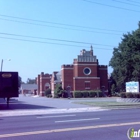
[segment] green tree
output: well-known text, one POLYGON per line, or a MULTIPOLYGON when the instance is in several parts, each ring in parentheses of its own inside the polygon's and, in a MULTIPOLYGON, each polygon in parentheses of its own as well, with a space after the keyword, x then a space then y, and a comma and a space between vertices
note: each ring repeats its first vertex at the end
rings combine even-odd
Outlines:
POLYGON ((35 79, 32 79, 28 78, 26 83, 29 84, 35 84, 36 83, 35 79))
POLYGON ((112 84, 111 89, 111 93, 113 96, 116 90, 116 88, 115 84, 112 84))
POLYGON ((21 87, 22 79, 19 75, 18 78, 18 87, 21 87))
POLYGON ((118 48, 114 48, 113 55, 109 63, 109 64, 113 69, 112 75, 114 80, 115 80, 117 88, 120 90, 118 91, 125 90, 125 82, 132 81, 139 81, 140 83, 140 21, 138 25, 139 25, 137 30, 133 31, 130 33, 124 34, 122 40, 120 44, 119 42, 118 48))
POLYGON ((54 92, 55 97, 61 97, 62 95, 63 90, 61 84, 56 84, 54 92))

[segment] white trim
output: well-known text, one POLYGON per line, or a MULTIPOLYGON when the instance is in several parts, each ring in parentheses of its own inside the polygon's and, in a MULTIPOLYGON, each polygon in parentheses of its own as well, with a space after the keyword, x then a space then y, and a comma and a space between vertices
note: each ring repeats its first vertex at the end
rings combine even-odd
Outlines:
POLYGON ((86 67, 83 69, 83 73, 86 75, 90 75, 91 73, 91 69, 88 67, 86 67), (85 69, 89 69, 89 73, 87 74, 85 73, 85 69))
POLYGON ((74 69, 72 68, 61 68, 61 70, 66 69, 74 69))
POLYGON ((85 65, 83 66, 89 65, 87 66, 91 65, 94 66, 92 65, 97 66, 97 64, 73 64, 76 65, 83 65, 81 66, 85 65))
POLYGON ((89 87, 85 87, 85 89, 92 89, 89 87))
POLYGON ((100 77, 73 77, 73 79, 100 79, 100 77))
POLYGON ((90 83, 92 81, 85 81, 85 83, 90 83))

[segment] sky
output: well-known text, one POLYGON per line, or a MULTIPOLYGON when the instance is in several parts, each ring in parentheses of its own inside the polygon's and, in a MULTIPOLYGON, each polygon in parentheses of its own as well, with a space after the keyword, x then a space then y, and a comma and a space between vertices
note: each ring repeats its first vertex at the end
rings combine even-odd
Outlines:
MULTIPOLYGON (((74 59, 79 55, 82 49, 90 50, 90 46, 93 45, 94 55, 96 55, 100 65, 109 65, 110 60, 113 55, 113 48, 118 46, 121 41, 123 34, 126 34, 138 28, 138 23, 140 20, 140 0, 71 0, 0 0, 0 61, 4 60, 3 61, 2 71, 17 71, 21 77, 22 81, 26 82, 28 78, 32 79, 42 72, 51 74, 55 71, 60 71, 63 64, 72 64, 74 59)), ((112 73, 112 68, 108 66, 108 73, 112 73)))

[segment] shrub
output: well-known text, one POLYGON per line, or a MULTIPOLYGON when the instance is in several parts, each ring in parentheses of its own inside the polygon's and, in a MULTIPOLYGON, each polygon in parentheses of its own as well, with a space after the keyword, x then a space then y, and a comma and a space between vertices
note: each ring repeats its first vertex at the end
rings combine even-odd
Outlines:
POLYGON ((116 92, 112 94, 112 96, 119 97, 121 97, 121 94, 117 92, 116 92))
POLYGON ((54 98, 62 97, 62 89, 63 91, 61 84, 56 84, 56 86, 54 90, 54 98))
POLYGON ((121 93, 120 94, 121 99, 122 98, 126 98, 126 94, 127 93, 123 92, 121 93))
POLYGON ((89 91, 89 97, 93 97, 97 96, 97 93, 94 91, 89 91))
POLYGON ((83 96, 81 91, 74 91, 73 93, 73 97, 76 98, 82 98, 83 96))
POLYGON ((82 92, 82 97, 89 97, 89 92, 87 91, 82 91, 81 94, 82 92))
POLYGON ((136 98, 140 98, 140 93, 133 93, 133 97, 136 98))
POLYGON ((134 98, 133 93, 129 92, 131 93, 125 93, 127 99, 128 98, 134 98))
POLYGON ((68 98, 68 94, 66 90, 62 90, 61 92, 62 94, 63 99, 64 98, 68 98))
POLYGON ((54 94, 54 98, 58 98, 60 97, 56 94, 54 94))
POLYGON ((95 96, 98 97, 103 97, 103 95, 102 91, 98 90, 94 90, 95 96))
POLYGON ((103 91, 97 91, 98 97, 103 97, 104 96, 102 92, 103 91))
POLYGON ((140 93, 136 93, 128 92, 122 92, 121 94, 120 92, 121 98, 140 98, 140 93))
POLYGON ((50 94, 48 94, 47 97, 50 98, 53 96, 50 94))
POLYGON ((51 95, 51 89, 47 89, 46 91, 45 89, 45 96, 51 95))

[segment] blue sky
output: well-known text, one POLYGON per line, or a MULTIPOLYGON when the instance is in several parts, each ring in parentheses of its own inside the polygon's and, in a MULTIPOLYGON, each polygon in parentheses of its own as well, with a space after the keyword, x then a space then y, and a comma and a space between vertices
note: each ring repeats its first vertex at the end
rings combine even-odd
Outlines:
MULTIPOLYGON (((24 82, 26 82, 28 78, 34 78, 42 72, 49 73, 51 74, 54 71, 61 71, 61 64, 72 64, 74 59, 80 54, 80 50, 84 49, 89 50, 92 44, 94 51, 94 55, 96 55, 101 65, 108 65, 110 60, 112 56, 113 48, 118 46, 121 41, 122 35, 138 28, 138 23, 140 20, 140 9, 139 11, 140 4, 139 0, 71 0, 0 0, 0 60, 4 59, 3 67, 3 71, 18 71, 24 82), (7 61, 7 59, 11 59, 11 61, 7 61)), ((108 66, 108 73, 111 73, 112 69, 108 66)))

